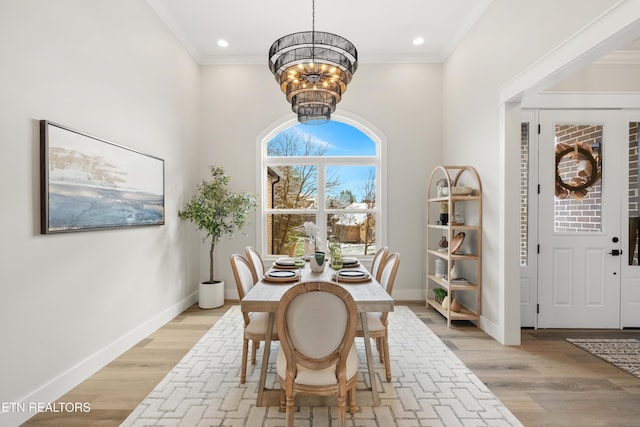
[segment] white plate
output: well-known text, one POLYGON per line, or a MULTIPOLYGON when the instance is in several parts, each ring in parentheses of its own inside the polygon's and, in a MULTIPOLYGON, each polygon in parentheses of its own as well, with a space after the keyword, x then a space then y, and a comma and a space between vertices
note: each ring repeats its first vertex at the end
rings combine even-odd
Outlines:
POLYGON ((352 278, 359 277, 364 277, 367 273, 357 270, 356 271, 350 270, 345 271, 341 269, 338 273, 340 277, 348 277, 352 278))
POLYGON ((267 282, 290 282, 297 281, 299 277, 297 271, 285 270, 271 270, 264 275, 263 280, 267 282))
POLYGON ((295 263, 293 258, 278 258, 274 263, 274 267, 281 268, 296 268, 295 263))
POLYGON ((278 278, 293 277, 297 275, 297 273, 293 271, 287 270, 283 270, 279 271, 270 271, 268 274, 269 277, 278 278))
POLYGON ((343 258, 343 267, 346 268, 354 267, 358 267, 360 264, 357 258, 352 258, 348 257, 350 258, 343 258))
POLYGON ((341 270, 337 273, 333 273, 332 278, 335 280, 337 276, 339 282, 350 283, 361 283, 368 282, 372 279, 369 273, 358 270, 341 270))

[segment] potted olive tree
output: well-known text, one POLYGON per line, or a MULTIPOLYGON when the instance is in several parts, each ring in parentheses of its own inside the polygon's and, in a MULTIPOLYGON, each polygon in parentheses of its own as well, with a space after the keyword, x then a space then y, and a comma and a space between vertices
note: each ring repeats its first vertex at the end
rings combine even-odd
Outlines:
POLYGON ((222 167, 210 166, 211 174, 211 179, 205 180, 197 186, 197 190, 193 197, 178 214, 179 218, 193 222, 198 229, 205 232, 204 242, 209 241, 209 279, 200 284, 199 293, 199 307, 204 308, 215 308, 224 304, 224 281, 214 279, 214 255, 216 244, 224 237, 230 238, 248 222, 250 212, 257 207, 257 196, 253 193, 243 192, 237 193, 231 191, 228 187, 231 178, 226 175, 222 167))

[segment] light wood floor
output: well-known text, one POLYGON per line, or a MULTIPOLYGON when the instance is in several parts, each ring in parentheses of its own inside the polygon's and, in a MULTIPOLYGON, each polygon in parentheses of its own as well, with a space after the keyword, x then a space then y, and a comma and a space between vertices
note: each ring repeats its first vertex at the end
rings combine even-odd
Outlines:
MULTIPOLYGON (((467 322, 455 323, 452 328, 447 328, 445 320, 435 311, 417 303, 397 303, 409 306, 489 388, 525 426, 640 426, 640 380, 581 350, 565 341, 566 337, 640 337, 639 330, 622 331, 522 330, 522 346, 513 347, 503 346, 467 322)), ((24 426, 118 426, 129 414, 179 361, 183 356, 234 302, 230 302, 218 309, 200 310, 196 305, 190 308, 59 399, 60 402, 90 402, 91 412, 70 414, 41 413, 26 422, 24 426)))

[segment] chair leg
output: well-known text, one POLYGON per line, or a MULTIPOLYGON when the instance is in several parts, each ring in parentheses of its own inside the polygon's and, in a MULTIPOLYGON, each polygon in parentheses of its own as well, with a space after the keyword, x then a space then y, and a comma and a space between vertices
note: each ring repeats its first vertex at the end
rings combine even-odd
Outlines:
POLYGON ((383 343, 381 338, 379 337, 377 338, 376 339, 376 348, 379 354, 380 362, 380 363, 384 363, 384 358, 383 343))
POLYGON ((345 397, 343 394, 339 394, 337 399, 337 403, 340 426, 342 427, 346 427, 346 406, 345 397))
POLYGON ((286 396, 286 423, 287 427, 294 427, 294 412, 295 410, 293 393, 288 392, 286 396))
POLYGON ((351 415, 356 413, 358 409, 356 405, 356 391, 355 382, 354 384, 350 389, 348 393, 349 395, 349 401, 350 411, 351 415))
POLYGON ((240 384, 244 384, 246 380, 246 370, 247 364, 248 350, 249 340, 245 338, 243 341, 242 356, 241 369, 241 373, 240 384))
POLYGON ((390 361, 389 352, 388 337, 386 334, 385 336, 381 338, 381 340, 384 352, 384 362, 387 382, 391 382, 391 374, 390 361))
POLYGON ((257 347, 258 349, 259 341, 257 340, 252 340, 252 345, 251 364, 254 365, 255 365, 256 361, 257 347))
POLYGON ((283 413, 287 412, 286 411, 286 393, 284 388, 281 388, 280 397, 280 406, 279 411, 283 413))

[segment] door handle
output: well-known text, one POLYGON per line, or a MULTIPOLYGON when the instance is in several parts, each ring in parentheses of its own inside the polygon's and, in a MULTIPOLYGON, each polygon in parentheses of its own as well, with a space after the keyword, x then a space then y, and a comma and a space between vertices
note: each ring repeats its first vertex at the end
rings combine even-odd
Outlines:
POLYGON ((612 249, 612 251, 608 253, 611 254, 613 256, 618 256, 622 255, 623 251, 621 250, 616 249, 612 249))

